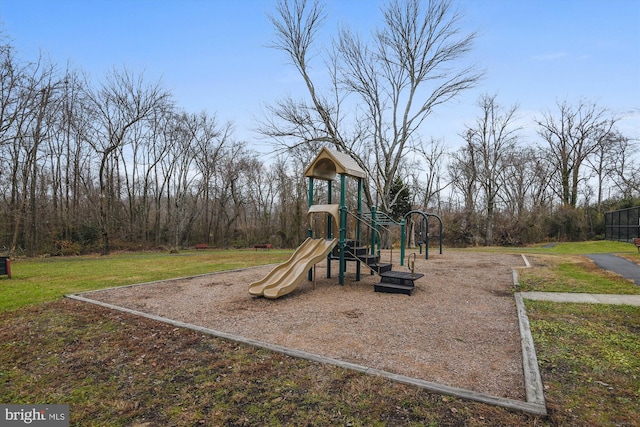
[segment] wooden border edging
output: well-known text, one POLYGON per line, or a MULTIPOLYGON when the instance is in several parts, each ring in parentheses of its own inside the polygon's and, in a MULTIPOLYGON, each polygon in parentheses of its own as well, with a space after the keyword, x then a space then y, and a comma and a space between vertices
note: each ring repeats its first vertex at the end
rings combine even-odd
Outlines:
POLYGON ((515 297, 519 320, 521 340, 523 356, 523 370, 525 378, 525 387, 526 397, 528 402, 540 405, 546 407, 541 376, 539 371, 539 367, 536 354, 532 336, 531 337, 530 327, 523 300, 520 294, 516 294, 515 297))
MULTIPOLYGON (((514 296, 517 310, 522 349, 523 365, 523 370, 525 381, 525 390, 527 402, 534 405, 537 405, 544 409, 546 415, 546 404, 543 386, 536 354, 534 342, 531 334, 530 325, 521 293, 517 292, 514 296)), ((513 269, 514 286, 519 289, 518 275, 517 271, 513 269)), ((527 268, 531 267, 525 255, 521 255, 527 268)))
POLYGON ((421 388, 431 392, 502 407, 508 409, 520 411, 534 415, 547 415, 546 405, 529 400, 529 392, 527 391, 527 401, 499 397, 419 379, 414 378, 335 359, 311 353, 236 335, 174 320, 155 315, 94 300, 76 294, 64 296, 74 300, 93 304, 161 322, 174 326, 189 329, 209 335, 256 347, 262 348, 290 356, 330 365, 385 378, 389 380, 421 388))

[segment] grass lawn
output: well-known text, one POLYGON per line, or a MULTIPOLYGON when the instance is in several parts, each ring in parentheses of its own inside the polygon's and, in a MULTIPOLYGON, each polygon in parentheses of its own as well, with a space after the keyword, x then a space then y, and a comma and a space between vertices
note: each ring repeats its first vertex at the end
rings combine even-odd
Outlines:
POLYGON ((572 254, 557 255, 543 254, 527 254, 526 256, 533 268, 529 269, 519 269, 519 281, 522 291, 569 292, 604 294, 640 294, 640 287, 630 280, 613 273, 601 269, 588 258, 584 256, 572 254))
POLYGON ((542 301, 525 301, 530 321, 549 410, 554 423, 560 425, 623 426, 640 426, 640 324, 640 307, 591 304, 561 304, 542 301))
POLYGON ((252 266, 283 262, 292 254, 291 250, 203 250, 199 251, 187 251, 177 254, 162 253, 158 252, 117 254, 106 256, 89 256, 34 259, 21 259, 12 261, 12 278, 0 277, 0 311, 16 309, 25 305, 55 300, 67 294, 104 288, 208 273, 218 271, 244 268, 252 266))
MULTIPOLYGON (((494 251, 519 254, 576 255, 585 254, 612 253, 621 254, 624 256, 637 254, 637 249, 633 244, 624 242, 612 241, 589 241, 585 242, 572 242, 550 243, 539 244, 522 247, 477 247, 461 249, 471 251, 494 251)), ((640 263, 640 253, 638 259, 640 263)))
POLYGON ((586 254, 609 253, 632 253, 637 252, 636 247, 630 243, 614 241, 590 241, 586 242, 566 242, 554 244, 542 244, 521 248, 521 253, 542 253, 562 255, 573 254, 586 254))
MULTIPOLYGON (((12 263, 13 279, 0 279, 0 403, 69 403, 72 426, 256 425, 445 426, 557 426, 640 425, 640 346, 640 307, 554 303, 526 301, 550 414, 546 417, 536 417, 487 405, 446 397, 374 377, 293 358, 79 302, 60 298, 67 293, 284 261, 292 251, 205 251, 180 254, 149 254, 31 260, 22 260, 12 263)), ((525 286, 564 286, 567 281, 575 292, 610 286, 617 281, 579 261, 579 253, 595 253, 607 241, 562 248, 525 248, 536 261, 526 274, 525 286), (571 268, 557 267, 569 263, 571 268)), ((616 291, 627 289, 621 283, 616 291)))

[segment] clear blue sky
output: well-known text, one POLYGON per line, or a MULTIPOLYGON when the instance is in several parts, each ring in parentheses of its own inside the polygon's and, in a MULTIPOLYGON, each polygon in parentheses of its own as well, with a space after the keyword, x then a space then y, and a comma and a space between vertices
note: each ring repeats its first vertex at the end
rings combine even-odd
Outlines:
MULTIPOLYGON (((177 106, 194 113, 203 110, 216 114, 221 121, 234 120, 237 138, 253 142, 257 139, 252 130, 263 105, 285 95, 305 94, 300 79, 281 52, 266 47, 274 33, 265 14, 274 11, 275 0, 0 0, 0 28, 11 40, 22 60, 36 60, 40 51, 57 64, 61 72, 69 65, 89 73, 96 83, 113 67, 126 67, 151 79, 160 79, 174 95, 177 106)), ((444 137, 449 146, 458 145, 464 124, 472 124, 478 113, 476 102, 481 93, 498 94, 498 101, 504 105, 519 103, 523 123, 545 111, 555 111, 556 100, 574 103, 581 99, 594 101, 624 117, 618 126, 627 136, 640 138, 640 0, 461 0, 458 4, 465 13, 465 29, 479 31, 471 58, 487 73, 479 86, 453 102, 436 110, 422 130, 424 139, 444 137)), ((328 0, 325 33, 330 36, 341 22, 365 34, 380 22, 379 0, 328 0)), ((324 71, 319 62, 316 71, 324 71)))

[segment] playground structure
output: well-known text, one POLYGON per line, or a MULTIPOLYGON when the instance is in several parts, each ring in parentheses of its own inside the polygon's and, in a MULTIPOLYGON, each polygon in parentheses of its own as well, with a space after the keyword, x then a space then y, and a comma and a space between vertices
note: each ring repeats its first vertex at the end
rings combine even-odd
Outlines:
POLYGON ((424 244, 425 250, 425 259, 429 259, 429 243, 430 239, 429 226, 429 217, 433 217, 437 219, 439 223, 439 253, 442 254, 443 248, 442 244, 443 236, 443 224, 442 219, 437 215, 417 210, 413 210, 404 215, 404 220, 406 220, 413 215, 418 215, 422 218, 420 218, 418 234, 418 242, 420 253, 422 255, 422 247, 424 244))
POLYGON ((436 217, 440 222, 440 253, 442 253, 442 221, 435 215, 419 211, 410 211, 399 223, 372 206, 369 212, 363 212, 362 195, 365 173, 350 156, 324 147, 304 172, 309 181, 308 198, 308 238, 296 250, 286 262, 277 266, 262 280, 249 284, 249 294, 274 299, 290 293, 306 278, 313 281, 313 267, 325 258, 327 263, 327 278, 331 277, 331 261, 339 261, 338 278, 340 285, 344 285, 347 262, 356 262, 356 282, 361 279, 361 265, 366 266, 370 274, 379 274, 380 282, 373 287, 376 292, 412 294, 415 288, 414 281, 425 275, 414 271, 415 260, 409 263, 409 271, 393 270, 394 251, 391 242, 392 235, 397 235, 400 240, 399 264, 404 267, 405 251, 405 222, 412 215, 421 215, 420 227, 426 224, 424 239, 421 232, 420 244, 425 243, 425 258, 428 259, 428 217, 436 217), (355 179, 355 211, 350 211, 347 199, 347 178, 355 179), (324 196, 326 203, 313 203, 318 197, 315 185, 316 179, 327 183, 324 196), (335 204, 333 182, 339 179, 339 202, 335 204), (389 249, 384 251, 390 259, 382 261, 382 242, 389 249))

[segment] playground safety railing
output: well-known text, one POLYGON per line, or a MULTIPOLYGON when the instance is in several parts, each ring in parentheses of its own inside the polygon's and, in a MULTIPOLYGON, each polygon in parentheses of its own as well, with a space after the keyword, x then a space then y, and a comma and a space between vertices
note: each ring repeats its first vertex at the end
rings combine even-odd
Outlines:
MULTIPOLYGON (((376 207, 372 207, 371 212, 366 212, 361 214, 365 221, 370 223, 373 229, 379 230, 378 235, 379 239, 377 242, 379 248, 389 247, 392 259, 393 259, 393 247, 394 227, 398 227, 396 229, 398 233, 395 237, 399 239, 400 255, 400 265, 404 264, 405 229, 405 223, 404 219, 399 222, 395 220, 386 213, 377 210, 376 207), (387 239, 383 242, 384 237, 387 239)), ((375 244, 372 239, 372 245, 375 246, 375 244)))
MULTIPOLYGON (((387 235, 391 240, 392 230, 388 225, 392 224, 401 225, 386 215, 382 217, 382 221, 378 221, 376 215, 366 214, 359 214, 347 211, 348 217, 354 221, 348 221, 347 230, 347 238, 367 247, 369 254, 377 257, 381 260, 382 250, 383 233, 387 235), (362 225, 366 227, 362 231, 362 225), (366 245, 364 242, 370 242, 366 245)), ((394 253, 393 244, 389 243, 389 263, 393 264, 394 253)), ((378 261, 378 266, 382 262, 378 261)), ((375 271, 379 274, 381 271, 375 271)), ((351 254, 354 256, 357 254, 351 254)))
POLYGON ((370 222, 386 226, 401 226, 403 223, 396 221, 384 212, 376 210, 371 211, 360 214, 361 216, 370 222))

